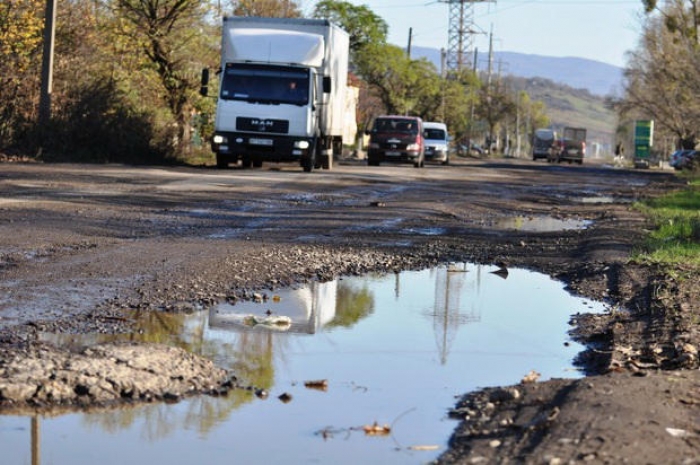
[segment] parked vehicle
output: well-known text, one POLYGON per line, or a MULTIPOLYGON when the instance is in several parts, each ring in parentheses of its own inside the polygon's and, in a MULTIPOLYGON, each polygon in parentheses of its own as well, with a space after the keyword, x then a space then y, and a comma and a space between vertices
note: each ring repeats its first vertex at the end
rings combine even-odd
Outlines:
POLYGON ((678 150, 672 154, 669 160, 669 165, 676 170, 680 170, 692 168, 690 167, 699 160, 698 155, 698 151, 694 150, 686 149, 678 150))
POLYGON ((551 129, 536 129, 532 138, 532 159, 535 161, 539 159, 547 159, 550 157, 550 153, 554 148, 557 142, 558 137, 557 132, 551 129))
POLYGON ((409 116, 388 115, 376 117, 370 130, 365 131, 370 137, 369 141, 367 158, 369 166, 379 166, 382 162, 411 163, 417 168, 424 166, 425 158, 425 147, 423 135, 423 123, 421 118, 409 116))
POLYGON ((450 156, 448 148, 449 142, 447 127, 444 123, 434 122, 424 122, 423 124, 424 132, 423 130, 425 147, 425 160, 428 161, 438 162, 444 165, 448 165, 450 160, 450 156))
POLYGON ((580 128, 564 127, 563 136, 555 146, 548 157, 548 162, 555 162, 559 163, 563 161, 574 162, 582 164, 585 156, 586 148, 586 134, 587 132, 585 128, 580 128))
MULTIPOLYGON (((349 46, 349 34, 327 20, 294 18, 226 17, 223 20, 221 50, 220 89, 216 112, 215 129, 212 145, 219 169, 241 160, 243 167, 259 166, 265 161, 283 162, 288 161, 298 162, 306 173, 321 167, 331 170, 334 156, 341 155, 346 98, 349 46)), ((202 76, 202 95, 206 94, 209 74, 205 69, 202 76)))

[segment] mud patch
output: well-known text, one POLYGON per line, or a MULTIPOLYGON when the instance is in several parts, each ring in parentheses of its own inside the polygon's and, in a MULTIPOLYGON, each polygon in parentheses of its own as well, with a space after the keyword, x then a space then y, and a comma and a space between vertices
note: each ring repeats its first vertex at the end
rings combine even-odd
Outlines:
POLYGON ((4 350, 0 362, 0 411, 7 413, 74 405, 104 405, 128 402, 148 402, 156 400, 176 400, 185 396, 202 393, 223 393, 233 386, 232 378, 227 371, 217 367, 210 361, 174 347, 150 344, 108 344, 96 346, 75 353, 49 346, 34 347, 28 350, 14 349, 4 350))

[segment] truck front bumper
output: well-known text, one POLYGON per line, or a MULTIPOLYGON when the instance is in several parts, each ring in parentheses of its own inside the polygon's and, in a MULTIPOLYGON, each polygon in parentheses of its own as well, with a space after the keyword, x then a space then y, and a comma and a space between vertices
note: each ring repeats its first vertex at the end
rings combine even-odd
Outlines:
POLYGON ((213 152, 233 158, 247 158, 274 161, 297 161, 310 156, 314 142, 313 138, 305 137, 297 137, 285 135, 259 134, 253 134, 230 132, 217 132, 212 139, 211 147, 213 152))

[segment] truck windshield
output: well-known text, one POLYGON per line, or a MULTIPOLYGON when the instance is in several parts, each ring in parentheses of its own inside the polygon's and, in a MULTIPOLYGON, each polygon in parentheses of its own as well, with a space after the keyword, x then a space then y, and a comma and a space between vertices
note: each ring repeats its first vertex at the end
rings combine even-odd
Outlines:
POLYGON ((309 100, 309 90, 310 86, 309 71, 305 69, 271 66, 227 63, 225 68, 221 88, 220 97, 225 100, 240 100, 254 103, 273 104, 283 104, 306 105, 309 100))

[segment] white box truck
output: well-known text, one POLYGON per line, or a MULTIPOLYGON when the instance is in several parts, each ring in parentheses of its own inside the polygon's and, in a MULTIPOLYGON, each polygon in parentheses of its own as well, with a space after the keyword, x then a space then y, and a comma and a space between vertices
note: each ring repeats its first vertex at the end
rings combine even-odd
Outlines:
MULTIPOLYGON (((244 17, 225 17, 222 28, 220 83, 212 147, 219 169, 240 161, 243 167, 261 166, 263 162, 298 162, 306 173, 316 168, 332 169, 333 161, 341 152, 347 81, 349 50, 349 35, 339 27, 326 20, 317 19, 244 17)), ((202 93, 206 94, 209 73, 204 72, 202 78, 202 93)))

